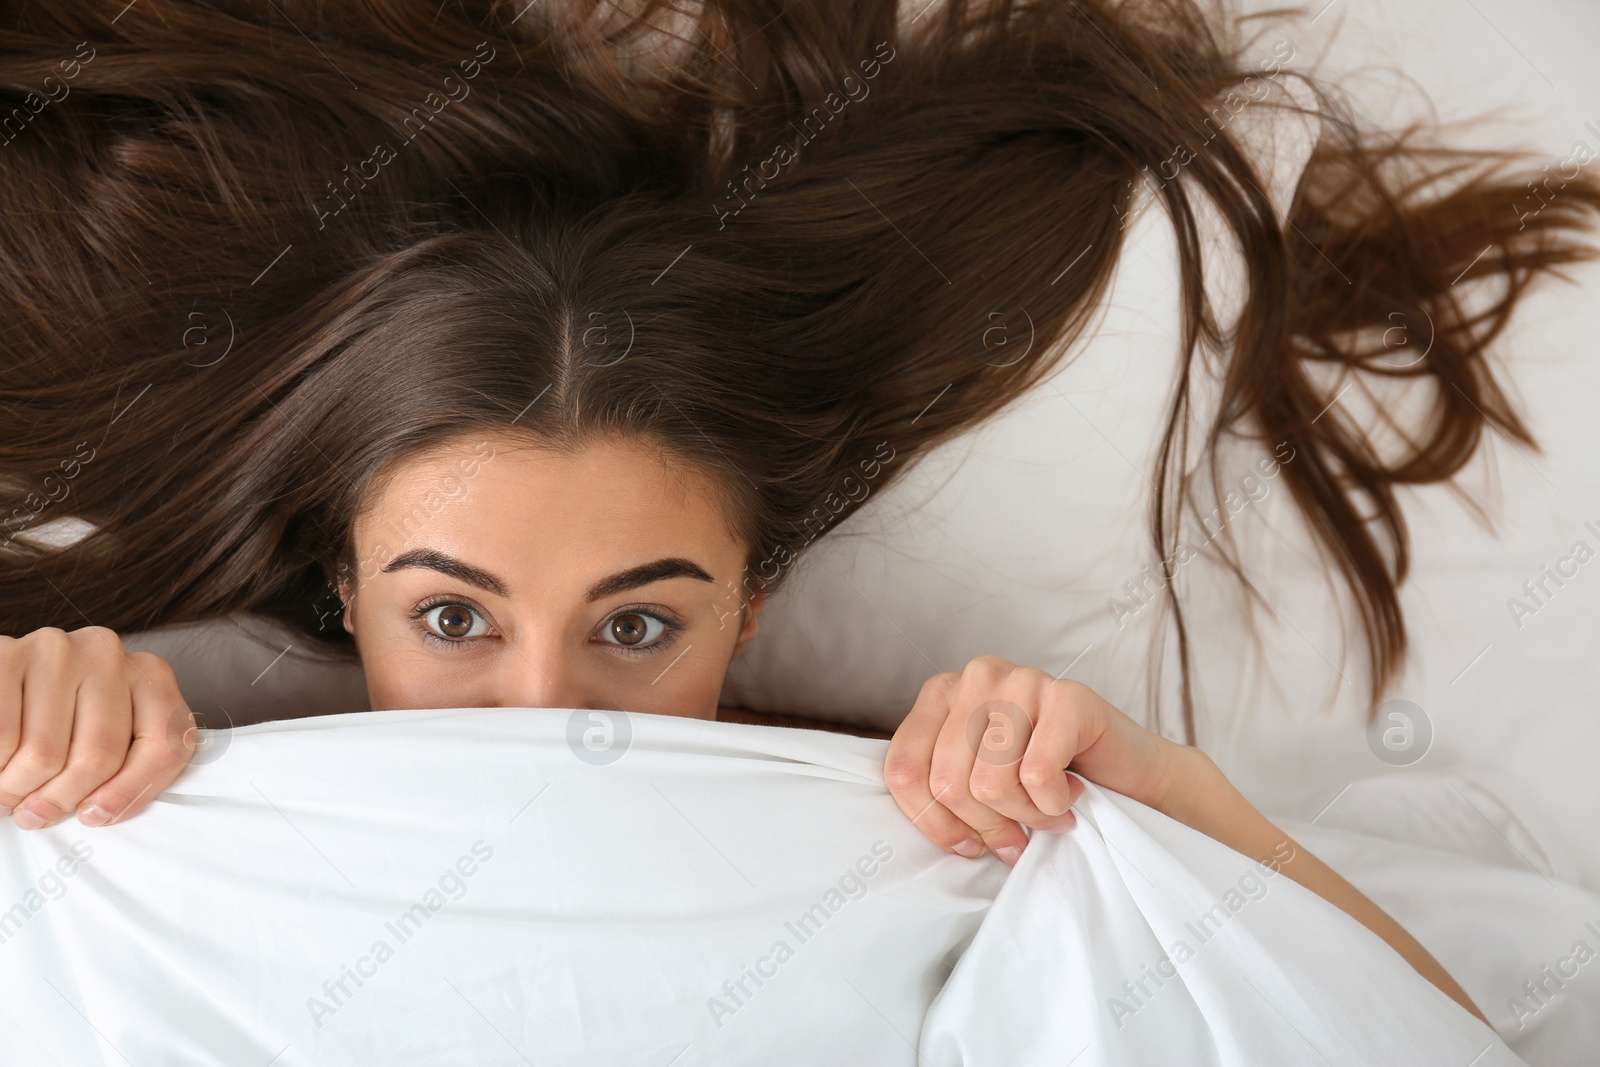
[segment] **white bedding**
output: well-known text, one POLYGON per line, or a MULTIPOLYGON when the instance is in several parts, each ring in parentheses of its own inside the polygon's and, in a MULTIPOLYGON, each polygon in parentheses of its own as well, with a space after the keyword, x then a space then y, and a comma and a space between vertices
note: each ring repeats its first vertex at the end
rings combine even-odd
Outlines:
POLYGON ((927 842, 891 800, 880 777, 884 742, 812 731, 559 709, 366 712, 274 722, 214 734, 175 785, 129 822, 93 830, 70 820, 38 832, 0 825, 0 1059, 6 1064, 490 1065, 893 1064, 1388 1064, 1490 1067, 1524 1062, 1356 922, 1290 881, 1143 806, 1090 785, 1079 803, 1080 827, 1064 835, 1036 835, 1017 869, 948 855, 927 842))

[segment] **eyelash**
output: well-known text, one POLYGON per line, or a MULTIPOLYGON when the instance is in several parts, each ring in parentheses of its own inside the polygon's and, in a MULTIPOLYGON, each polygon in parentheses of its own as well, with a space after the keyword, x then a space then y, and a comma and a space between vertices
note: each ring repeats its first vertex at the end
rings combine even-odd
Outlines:
MULTIPOLYGON (((610 642, 600 642, 629 656, 645 656, 661 652, 676 642, 676 636, 684 627, 682 623, 658 610, 637 606, 627 606, 614 611, 605 621, 606 625, 622 614, 639 614, 660 622, 666 630, 653 644, 643 648, 632 647, 610 642)), ((414 607, 410 613, 410 618, 426 641, 453 651, 481 638, 445 638, 431 631, 422 620, 430 611, 443 606, 461 607, 481 617, 483 613, 470 603, 454 597, 444 596, 429 599, 414 607)))

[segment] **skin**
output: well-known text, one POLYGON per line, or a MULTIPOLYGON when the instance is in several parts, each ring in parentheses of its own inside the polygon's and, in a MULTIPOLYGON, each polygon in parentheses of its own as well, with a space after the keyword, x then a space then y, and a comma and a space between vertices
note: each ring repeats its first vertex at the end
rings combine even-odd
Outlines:
POLYGON ((60 821, 75 811, 86 826, 105 825, 136 813, 175 781, 193 754, 197 736, 192 713, 182 698, 170 666, 162 658, 146 652, 125 653, 117 633, 105 627, 89 626, 69 632, 49 626, 18 638, 0 637, 0 817, 10 814, 18 829, 34 830, 60 821))
POLYGON ((764 596, 738 601, 747 552, 725 528, 716 489, 704 476, 663 463, 659 449, 621 441, 596 442, 574 456, 541 447, 532 439, 486 433, 458 440, 405 463, 379 485, 355 523, 356 572, 340 584, 345 626, 357 644, 373 710, 444 707, 564 707, 613 709, 714 719, 727 666, 756 635, 764 596), (603 581, 659 560, 679 560, 695 573, 645 577, 644 583, 594 593, 603 581), (439 507, 416 510, 431 492, 439 507))

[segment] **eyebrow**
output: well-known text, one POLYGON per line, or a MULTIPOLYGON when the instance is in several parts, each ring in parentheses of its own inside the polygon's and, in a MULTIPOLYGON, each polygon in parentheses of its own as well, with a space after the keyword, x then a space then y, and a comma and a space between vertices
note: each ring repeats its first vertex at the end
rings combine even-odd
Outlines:
MULTIPOLYGON (((594 583, 585 594, 586 601, 590 602, 670 578, 687 577, 714 584, 715 580, 702 567, 685 558, 671 557, 657 560, 622 571, 594 583)), ((495 575, 466 563, 436 549, 418 548, 401 554, 380 568, 385 573, 407 568, 419 568, 435 570, 498 596, 509 596, 509 586, 495 575)))

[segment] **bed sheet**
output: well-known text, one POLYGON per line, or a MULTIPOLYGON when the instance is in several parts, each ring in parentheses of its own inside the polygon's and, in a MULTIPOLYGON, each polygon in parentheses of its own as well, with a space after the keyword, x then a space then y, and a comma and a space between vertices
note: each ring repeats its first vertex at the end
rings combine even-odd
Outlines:
POLYGON ((1487 1067, 1525 1062, 1350 917, 1271 870, 1128 799, 1088 786, 1075 831, 1034 837, 1017 868, 951 856, 927 842, 887 795, 881 771, 886 742, 813 731, 591 710, 502 708, 368 712, 278 721, 210 734, 175 785, 127 823, 86 829, 73 818, 38 832, 0 826, 0 1055, 6 1064, 470 1064, 910 1064, 1365 1063, 1487 1067))

